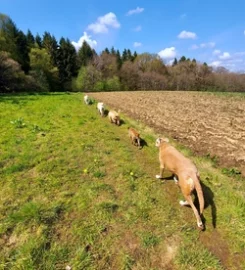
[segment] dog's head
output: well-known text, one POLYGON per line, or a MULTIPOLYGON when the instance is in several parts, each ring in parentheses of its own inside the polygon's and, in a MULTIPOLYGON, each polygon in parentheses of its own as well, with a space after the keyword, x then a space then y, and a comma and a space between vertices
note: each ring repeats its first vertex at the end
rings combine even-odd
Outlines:
POLYGON ((160 138, 160 137, 156 139, 155 147, 156 145, 156 147, 160 147, 161 143, 165 142, 166 143, 170 142, 169 141, 169 139, 167 138, 160 138))

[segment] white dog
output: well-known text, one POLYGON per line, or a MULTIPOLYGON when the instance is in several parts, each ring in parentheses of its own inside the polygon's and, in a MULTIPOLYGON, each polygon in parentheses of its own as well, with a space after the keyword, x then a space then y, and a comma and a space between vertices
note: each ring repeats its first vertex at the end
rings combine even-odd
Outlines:
POLYGON ((90 99, 88 95, 85 95, 84 97, 84 101, 86 105, 89 105, 90 103, 90 99))
POLYGON ((104 104, 103 102, 99 102, 97 105, 97 108, 101 116, 104 116, 105 111, 104 104))

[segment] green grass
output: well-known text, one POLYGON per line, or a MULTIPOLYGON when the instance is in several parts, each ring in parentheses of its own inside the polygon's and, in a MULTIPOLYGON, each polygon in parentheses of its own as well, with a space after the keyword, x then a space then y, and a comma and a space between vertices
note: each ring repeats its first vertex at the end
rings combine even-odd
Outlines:
POLYGON ((149 128, 138 122, 123 116, 125 123, 119 127, 111 124, 107 118, 101 118, 96 110, 96 104, 85 106, 82 94, 53 94, 51 95, 32 95, 0 96, 0 259, 0 269, 64 269, 68 265, 75 269, 218 269, 222 269, 222 262, 231 269, 235 269, 235 260, 240 260, 239 265, 244 267, 244 259, 241 255, 245 247, 245 215, 244 182, 231 168, 225 171, 215 167, 210 159, 191 156, 191 152, 183 146, 172 143, 197 163, 206 192, 209 196, 209 205, 204 212, 206 223, 206 231, 200 233, 196 228, 196 223, 191 209, 179 207, 178 201, 182 196, 173 181, 161 181, 154 179, 159 169, 157 150, 154 145, 156 134, 149 128), (127 128, 130 124, 136 127, 149 145, 140 150, 132 145, 127 135, 127 128), (211 246, 215 245, 218 250, 223 248, 217 244, 219 240, 229 249, 224 262, 211 246), (219 239, 212 238, 214 232, 218 232, 219 239))

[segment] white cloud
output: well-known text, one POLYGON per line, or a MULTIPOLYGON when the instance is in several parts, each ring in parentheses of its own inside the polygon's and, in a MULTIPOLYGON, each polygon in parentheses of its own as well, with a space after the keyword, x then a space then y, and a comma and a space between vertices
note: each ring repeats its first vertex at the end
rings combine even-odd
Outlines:
POLYGON ((239 56, 237 57, 245 56, 245 52, 238 52, 233 55, 235 56, 239 56))
POLYGON ((172 59, 168 61, 167 64, 168 65, 172 65, 174 61, 174 59, 172 59))
POLYGON ((231 58, 231 56, 229 52, 225 52, 221 55, 219 55, 219 59, 223 60, 227 60, 231 58))
POLYGON ((216 42, 207 42, 209 43, 204 43, 198 44, 200 45, 195 44, 190 47, 191 50, 195 50, 200 48, 204 49, 205 48, 214 48, 216 44, 214 43, 216 42))
POLYGON ((216 56, 216 59, 213 59, 213 63, 212 61, 209 65, 215 67, 213 68, 221 67, 219 66, 224 67, 231 71, 235 71, 234 72, 241 70, 245 70, 245 53, 244 51, 233 53, 235 54, 231 54, 228 52, 222 52, 219 50, 214 50, 212 54, 216 56))
POLYGON ((215 67, 221 66, 222 64, 222 62, 220 61, 214 61, 212 62, 208 65, 215 67))
POLYGON ((216 42, 210 42, 206 43, 202 43, 200 44, 200 48, 214 48, 216 44, 214 43, 216 42))
POLYGON ((195 44, 193 45, 192 45, 190 49, 193 50, 195 50, 199 48, 199 46, 195 44))
POLYGON ((110 27, 113 28, 120 28, 120 23, 119 23, 115 14, 111 12, 109 12, 103 16, 99 17, 96 22, 91 24, 88 26, 88 30, 89 30, 96 34, 99 33, 106 33, 108 32, 110 27))
POLYGON ((187 31, 185 31, 185 30, 181 32, 178 36, 179 39, 196 39, 197 37, 196 33, 187 31))
POLYGON ((185 19, 187 16, 187 14, 183 13, 185 14, 181 14, 180 19, 185 19))
POLYGON ((91 47, 93 48, 97 46, 97 42, 96 40, 92 40, 90 35, 88 35, 86 31, 85 33, 84 31, 83 36, 80 37, 78 41, 78 42, 73 41, 71 42, 76 49, 76 50, 80 50, 79 49, 83 44, 84 41, 86 41, 90 46, 91 47))
POLYGON ((168 47, 170 48, 166 48, 160 51, 158 54, 161 58, 166 59, 171 59, 175 58, 177 54, 176 49, 175 47, 168 47))
POLYGON ((139 47, 142 46, 142 43, 138 42, 134 42, 133 46, 135 47, 139 47))
POLYGON ((133 29, 133 31, 138 32, 142 30, 142 29, 141 25, 138 26, 133 29))
POLYGON ((217 55, 221 54, 221 51, 217 49, 213 51, 213 55, 217 55))
POLYGON ((245 29, 244 31, 244 36, 245 34, 245 29))
POLYGON ((144 8, 137 7, 136 9, 130 10, 128 11, 126 15, 129 16, 134 14, 138 14, 143 12, 144 10, 144 8))

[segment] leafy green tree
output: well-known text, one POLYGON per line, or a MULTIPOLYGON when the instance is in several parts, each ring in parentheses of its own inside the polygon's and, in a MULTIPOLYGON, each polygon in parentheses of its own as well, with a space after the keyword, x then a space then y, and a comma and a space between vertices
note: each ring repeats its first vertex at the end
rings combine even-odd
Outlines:
POLYGON ((5 51, 10 53, 11 58, 12 58, 20 64, 22 68, 25 72, 28 72, 29 68, 28 48, 27 41, 26 37, 22 31, 18 30, 18 29, 12 20, 7 16, 3 14, 0 14, 0 46, 2 51, 5 51))
POLYGON ((112 78, 108 78, 105 83, 105 90, 108 91, 118 91, 122 89, 122 87, 119 79, 118 76, 113 76, 112 78))
POLYGON ((91 91, 95 89, 95 87, 98 91, 99 87, 103 88, 104 86, 100 83, 102 80, 102 76, 101 72, 97 70, 94 66, 90 65, 88 65, 88 66, 80 68, 76 82, 76 88, 80 91, 91 91))
POLYGON ((44 47, 43 49, 37 48, 32 48, 30 52, 30 62, 31 70, 30 74, 35 78, 39 86, 42 90, 43 91, 56 91, 58 88, 58 70, 57 68, 53 66, 51 57, 47 50, 44 47))
POLYGON ((30 76, 26 76, 21 68, 20 64, 11 58, 9 53, 0 51, 0 92, 6 93, 7 92, 16 92, 27 91, 35 89, 35 90, 39 90, 39 88, 35 80, 30 76))

